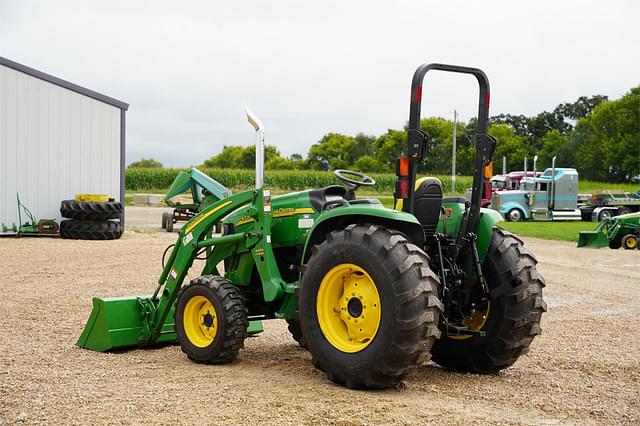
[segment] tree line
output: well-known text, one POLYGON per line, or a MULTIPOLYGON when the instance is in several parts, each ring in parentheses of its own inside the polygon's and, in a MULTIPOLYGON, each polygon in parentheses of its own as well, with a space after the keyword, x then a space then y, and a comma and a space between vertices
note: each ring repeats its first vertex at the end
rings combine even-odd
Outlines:
MULTIPOLYGON (((494 171, 502 170, 502 157, 506 158, 507 170, 521 170, 525 156, 530 160, 537 154, 539 169, 550 167, 552 157, 557 156, 556 166, 561 167, 576 167, 584 179, 614 182, 625 182, 640 174, 640 86, 632 89, 621 98, 612 101, 601 95, 579 97, 575 102, 559 104, 552 112, 544 111, 534 116, 502 114, 491 117, 489 131, 498 141, 494 161, 494 171)), ((386 133, 377 136, 360 133, 354 136, 337 133, 328 133, 311 146, 306 158, 297 153, 285 158, 274 145, 265 146, 265 165, 266 169, 294 170, 298 169, 329 170, 346 168, 367 173, 394 172, 395 159, 404 154, 407 146, 406 127, 402 129, 389 129, 386 133)), ((447 174, 451 172, 453 121, 440 117, 430 117, 421 119, 420 126, 429 136, 428 153, 419 168, 420 173, 447 174)), ((474 146, 476 119, 465 122, 457 122, 457 151, 456 171, 462 175, 473 174, 475 150, 474 146)), ((206 160, 201 166, 215 168, 255 168, 255 147, 225 146, 222 152, 206 160)))

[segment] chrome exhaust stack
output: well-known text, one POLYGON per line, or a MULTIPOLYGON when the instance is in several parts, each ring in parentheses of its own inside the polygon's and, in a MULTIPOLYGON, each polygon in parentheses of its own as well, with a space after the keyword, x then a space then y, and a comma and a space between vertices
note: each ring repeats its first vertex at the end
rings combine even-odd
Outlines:
POLYGON ((253 127, 256 132, 256 139, 255 162, 256 174, 255 185, 257 189, 262 186, 264 182, 264 128, 262 123, 258 117, 247 108, 245 108, 248 122, 253 127))

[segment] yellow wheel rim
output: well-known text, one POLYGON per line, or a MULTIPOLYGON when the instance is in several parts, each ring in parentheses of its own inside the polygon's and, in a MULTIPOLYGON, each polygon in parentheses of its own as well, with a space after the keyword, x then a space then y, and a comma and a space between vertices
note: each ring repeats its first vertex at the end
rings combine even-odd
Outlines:
POLYGON ((626 247, 631 249, 636 248, 637 244, 637 242, 636 238, 630 237, 625 241, 625 245, 626 247))
POLYGON ((344 263, 333 267, 323 278, 318 291, 316 305, 318 321, 322 332, 326 339, 337 349, 343 352, 352 353, 362 351, 372 342, 379 328, 381 316, 381 302, 376 285, 367 272, 362 268, 353 264, 344 263))
MULTIPOLYGON (((491 306, 491 302, 487 302, 486 309, 475 309, 467 315, 464 319, 464 323, 469 329, 473 330, 478 331, 482 330, 486 323, 489 316, 491 306)), ((468 339, 472 337, 471 335, 463 335, 459 336, 450 336, 451 339, 458 340, 463 340, 468 339)), ((475 285, 480 285, 480 283, 476 278, 475 285)))
POLYGON ((202 348, 209 346, 214 341, 218 328, 218 320, 216 311, 210 300, 203 296, 198 295, 191 298, 186 304, 183 314, 183 324, 185 333, 187 338, 194 346, 202 348))

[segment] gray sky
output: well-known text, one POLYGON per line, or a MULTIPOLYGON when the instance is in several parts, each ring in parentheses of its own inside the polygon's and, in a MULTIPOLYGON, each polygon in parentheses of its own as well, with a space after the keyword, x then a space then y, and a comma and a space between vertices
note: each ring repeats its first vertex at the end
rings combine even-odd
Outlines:
MULTIPOLYGON (((127 119, 127 162, 150 156, 170 166, 196 165, 222 149, 223 144, 250 145, 254 136, 244 117, 244 106, 249 106, 265 123, 267 143, 276 145, 283 154, 305 153, 326 132, 381 134, 389 128, 401 128, 407 119, 410 81, 414 69, 423 62, 441 62, 483 68, 491 82, 491 114, 506 113, 532 115, 583 95, 603 94, 615 99, 640 82, 640 2, 634 1, 325 1, 319 2, 297 1, 54 1, 0 0, 0 55, 131 104, 127 119)), ((428 75, 423 94, 423 114, 450 117, 456 108, 464 121, 474 115, 478 97, 475 80, 469 77, 436 73, 428 75)))

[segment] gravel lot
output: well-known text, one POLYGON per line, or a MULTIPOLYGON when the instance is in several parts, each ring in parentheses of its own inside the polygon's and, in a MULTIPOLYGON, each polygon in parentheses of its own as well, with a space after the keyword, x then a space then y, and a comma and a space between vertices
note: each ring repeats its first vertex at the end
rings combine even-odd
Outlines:
POLYGON ((640 423, 640 257, 640 251, 577 249, 570 243, 525 239, 526 245, 539 257, 539 269, 547 280, 545 297, 550 311, 543 317, 543 334, 533 342, 531 353, 500 374, 487 376, 451 374, 432 364, 409 377, 401 389, 371 392, 353 391, 332 384, 310 365, 310 356, 290 339, 283 321, 268 322, 264 334, 248 339, 239 359, 229 366, 204 366, 189 362, 177 346, 103 354, 80 349, 74 346, 90 312, 92 295, 107 296, 146 294, 154 290, 163 250, 176 236, 159 230, 161 209, 130 208, 128 212, 130 230, 119 241, 101 242, 48 239, 0 239, 2 265, 0 311, 0 423, 94 424, 98 423, 289 424, 411 424, 422 423, 582 424, 640 423))

